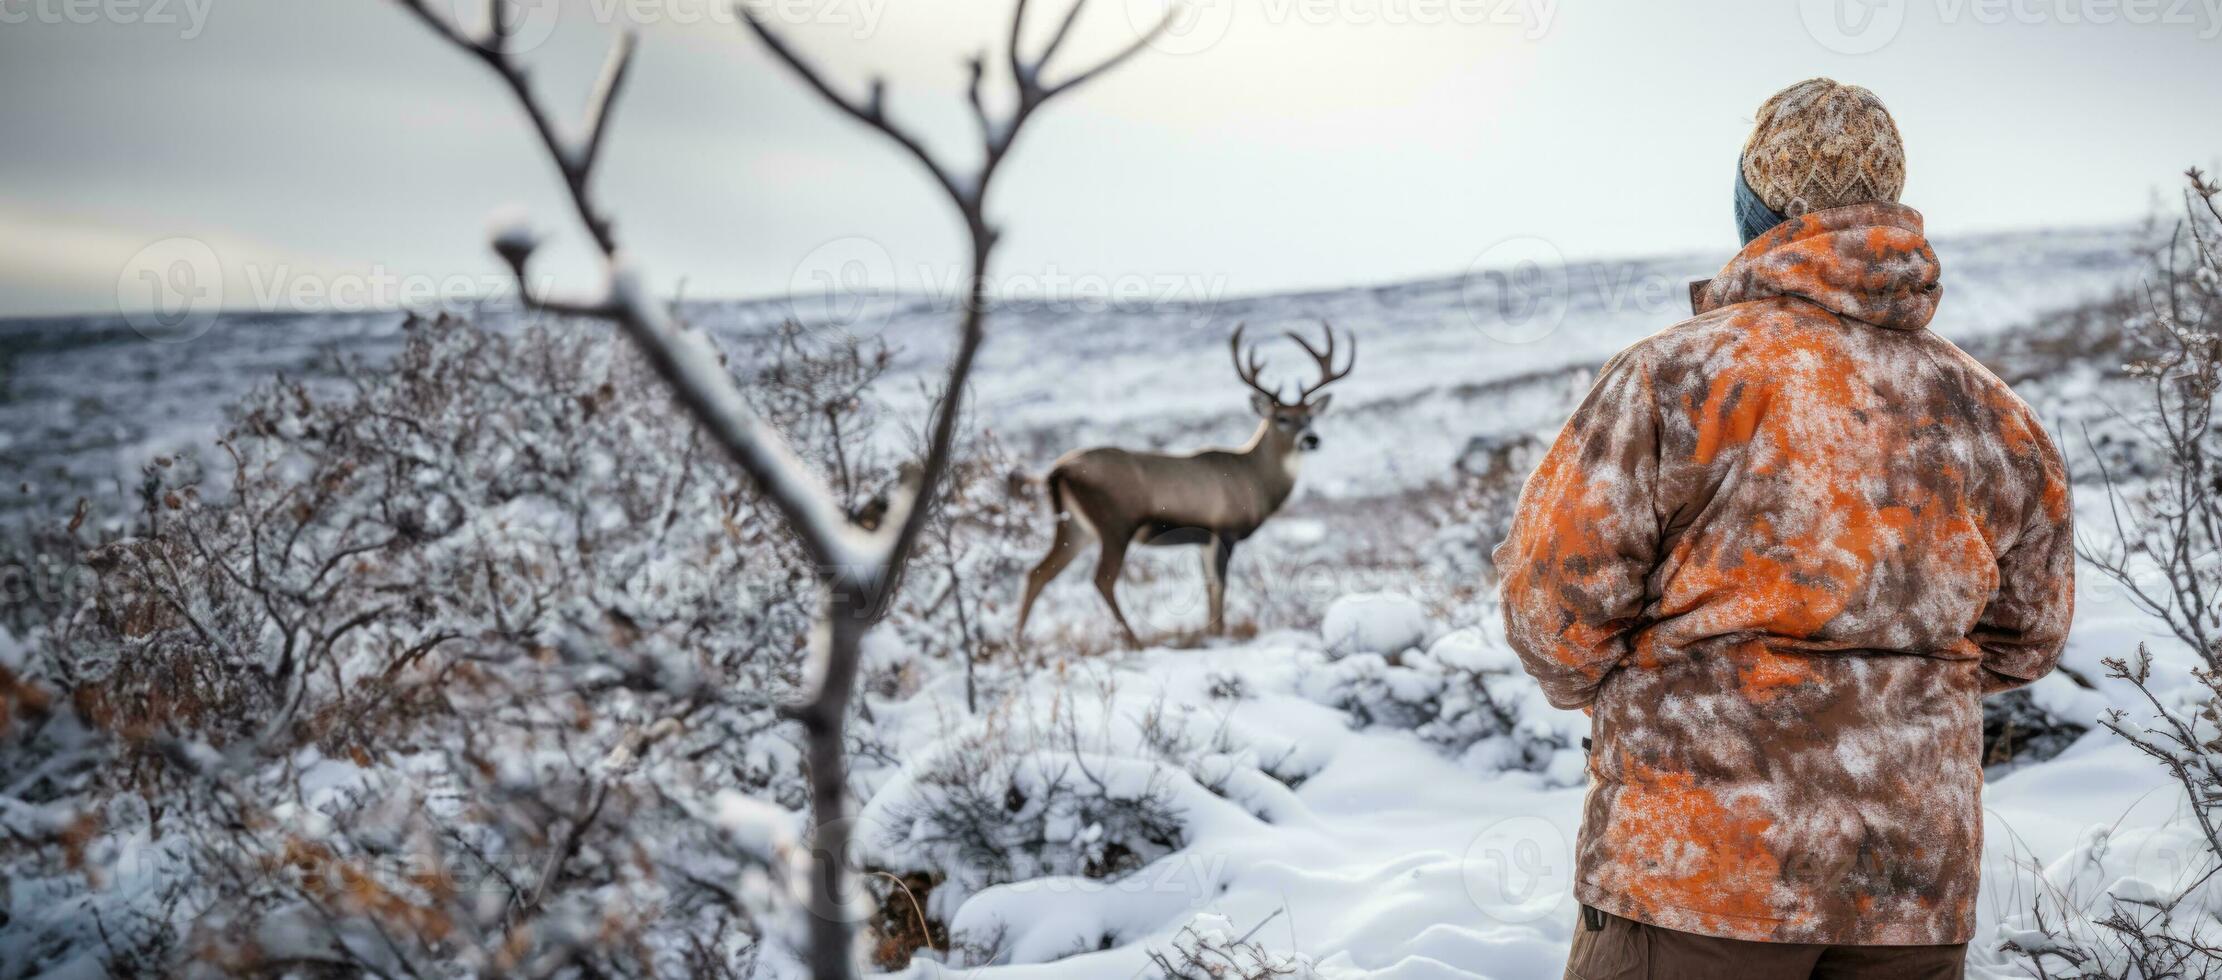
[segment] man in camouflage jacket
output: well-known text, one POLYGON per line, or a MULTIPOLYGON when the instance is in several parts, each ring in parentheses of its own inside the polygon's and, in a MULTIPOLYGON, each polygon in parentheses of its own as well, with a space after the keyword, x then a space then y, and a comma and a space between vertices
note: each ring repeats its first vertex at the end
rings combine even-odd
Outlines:
POLYGON ((2073 556, 2069 485, 2060 457, 2035 414, 2000 379, 1928 327, 1940 301, 1939 268, 1918 213, 1895 202, 1904 175, 1894 124, 1867 90, 1816 78, 1769 100, 1738 171, 1739 220, 1749 244, 1694 296, 1697 314, 1612 358, 1525 487, 1511 533, 1495 554, 1508 637, 1553 705, 1592 713, 1593 748, 1574 893, 1585 908, 1567 975, 1581 978, 1703 976, 1731 963, 1739 976, 1958 976, 1974 926, 1981 834, 1981 697, 2035 681, 2056 665, 2071 619, 2073 556))

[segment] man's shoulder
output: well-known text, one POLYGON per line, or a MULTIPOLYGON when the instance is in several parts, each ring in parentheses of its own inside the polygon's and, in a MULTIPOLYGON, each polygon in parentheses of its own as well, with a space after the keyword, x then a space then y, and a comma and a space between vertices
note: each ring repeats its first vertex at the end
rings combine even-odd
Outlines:
POLYGON ((1946 370, 1966 392, 2004 415, 2012 416, 2018 421, 2037 426, 2037 414, 2004 379, 1998 376, 1988 365, 1947 338, 1929 329, 1904 334, 1904 342, 1920 346, 1929 357, 1930 362, 1946 370))
POLYGON ((1837 318, 1821 307, 1792 297, 1772 297, 1717 308, 1674 323, 1640 340, 1622 352, 1622 357, 1657 365, 1673 363, 1709 362, 1746 355, 1755 347, 1764 347, 1769 338, 1791 333, 1825 336, 1838 330, 1837 318))

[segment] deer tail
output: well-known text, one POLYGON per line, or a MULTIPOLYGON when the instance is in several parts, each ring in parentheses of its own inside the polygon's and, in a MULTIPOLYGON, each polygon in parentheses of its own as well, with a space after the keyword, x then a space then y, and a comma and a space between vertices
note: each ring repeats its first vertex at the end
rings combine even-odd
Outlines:
POLYGON ((1065 477, 1063 470, 1053 468, 1041 481, 1045 490, 1043 497, 1049 515, 1053 521, 1060 519, 1064 511, 1065 477))
POLYGON ((1054 468, 1045 474, 1037 475, 1015 467, 1006 475, 1007 493, 1012 499, 1023 500, 1032 498, 1039 489, 1052 517, 1056 516, 1059 510, 1062 474, 1054 468))

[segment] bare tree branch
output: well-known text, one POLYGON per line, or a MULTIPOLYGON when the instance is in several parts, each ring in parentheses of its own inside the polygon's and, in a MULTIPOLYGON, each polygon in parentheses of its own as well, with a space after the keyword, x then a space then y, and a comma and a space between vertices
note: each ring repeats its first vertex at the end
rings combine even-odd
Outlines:
POLYGON ((843 725, 858 673, 862 636, 888 603, 925 524, 949 467, 965 390, 984 332, 987 264, 999 235, 984 213, 991 182, 1024 123, 1042 104, 1132 57, 1170 25, 1173 11, 1152 30, 1109 57, 1054 86, 1041 86, 1040 71, 1069 35, 1080 6, 1067 10, 1041 57, 1027 62, 1019 50, 1026 3, 1018 0, 1006 45, 1018 101, 1007 119, 995 120, 981 100, 982 59, 974 59, 967 98, 982 129, 983 155, 976 174, 962 178, 886 112, 886 84, 875 77, 861 102, 844 95, 744 5, 737 8, 750 29, 778 59, 837 110, 883 134, 925 168, 955 206, 971 240, 969 288, 960 315, 959 341, 934 408, 928 443, 913 480, 875 531, 856 526, 812 469, 750 409, 714 347, 702 335, 674 322, 664 307, 647 299, 643 282, 618 249, 611 224, 591 196, 591 180, 635 45, 628 33, 613 47, 601 81, 586 107, 582 142, 562 138, 507 46, 514 24, 495 4, 488 35, 475 38, 431 9, 429 0, 396 0, 449 42, 477 57, 509 87, 563 178, 577 216, 606 259, 610 280, 603 295, 585 300, 558 299, 535 292, 524 273, 537 241, 527 229, 505 229, 492 244, 517 275, 525 303, 541 311, 613 321, 628 335, 682 404, 772 504, 818 566, 814 571, 825 591, 811 696, 791 711, 808 736, 813 813, 819 824, 812 878, 811 967, 819 980, 849 980, 854 974, 851 927, 843 914, 849 833, 843 725))
POLYGON ((628 32, 613 48, 600 85, 589 104, 583 145, 565 142, 530 86, 524 68, 501 49, 498 37, 481 41, 465 35, 427 6, 429 0, 398 0, 452 43, 477 56, 507 84, 563 177, 578 216, 610 265, 610 282, 602 297, 581 301, 547 297, 533 290, 524 272, 536 242, 528 233, 512 229, 497 236, 494 246, 518 275, 521 295, 528 304, 545 312, 613 321, 628 334, 679 399, 782 514, 821 568, 853 574, 880 564, 862 546, 857 532, 815 475, 778 434, 761 423, 722 368, 720 356, 702 335, 679 328, 659 305, 647 300, 642 284, 624 262, 609 222, 591 197, 591 175, 636 43, 628 32))
POLYGON ((863 104, 846 97, 814 66, 742 3, 737 8, 750 30, 815 92, 848 116, 882 133, 916 159, 945 191, 965 225, 971 242, 971 273, 961 315, 960 336, 931 425, 928 446, 910 491, 895 503, 884 526, 893 529, 881 559, 891 573, 881 585, 882 602, 928 517, 947 467, 962 408, 962 394, 981 340, 988 264, 1000 234, 985 213, 986 199, 994 178, 1024 124, 1041 105, 1131 58, 1169 28, 1178 10, 1171 10, 1151 29, 1109 57, 1054 86, 1044 87, 1039 80, 1048 60, 1061 47, 1080 11, 1078 2, 1067 12, 1040 58, 1027 60, 1020 49, 1027 3, 1017 1, 1004 48, 1017 98, 1008 118, 997 120, 987 111, 981 93, 984 58, 970 58, 966 98, 982 131, 983 151, 978 170, 967 179, 934 155, 916 136, 887 113, 884 82, 875 78, 863 104))
POLYGON ((587 132, 582 149, 573 165, 582 173, 590 173, 597 160, 606 133, 610 111, 620 91, 635 48, 635 35, 629 31, 619 35, 618 43, 611 48, 603 73, 594 90, 585 112, 591 127, 587 132))

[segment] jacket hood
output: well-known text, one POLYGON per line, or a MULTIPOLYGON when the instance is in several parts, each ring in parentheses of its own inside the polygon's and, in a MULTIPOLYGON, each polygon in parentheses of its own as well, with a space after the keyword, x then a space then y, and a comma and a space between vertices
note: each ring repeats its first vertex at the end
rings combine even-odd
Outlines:
POLYGON ((1940 266, 1923 233, 1923 219, 1917 211, 1896 203, 1875 202, 1818 211, 1784 221, 1748 244, 1704 288, 1695 305, 1699 315, 1732 304, 1778 296, 1801 297, 1840 315, 1888 329, 1910 331, 1923 329, 1933 317, 1941 297, 1940 266))

